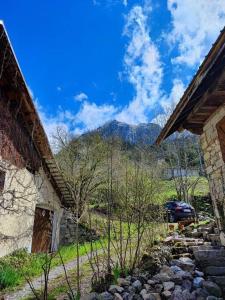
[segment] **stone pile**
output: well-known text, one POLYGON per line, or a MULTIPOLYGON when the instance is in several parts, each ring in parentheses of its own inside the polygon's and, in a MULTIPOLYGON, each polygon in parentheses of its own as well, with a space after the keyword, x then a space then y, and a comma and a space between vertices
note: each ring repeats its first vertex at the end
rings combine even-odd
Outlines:
POLYGON ((210 235, 215 234, 213 226, 200 226, 197 230, 191 227, 186 229, 186 236, 181 236, 176 233, 168 237, 164 242, 164 246, 169 247, 173 256, 167 264, 164 260, 162 265, 155 275, 152 275, 152 270, 139 271, 136 275, 118 279, 116 284, 111 285, 108 290, 102 293, 92 293, 85 297, 85 299, 92 300, 102 299, 103 300, 161 300, 208 300, 225 299, 225 249, 219 245, 218 241, 215 243, 210 240, 210 235))
POLYGON ((170 265, 163 265, 160 270, 156 275, 150 277, 148 273, 144 273, 134 276, 129 276, 125 278, 119 278, 116 284, 109 287, 108 291, 99 294, 95 293, 91 293, 87 299, 94 300, 100 299, 105 300, 161 300, 165 299, 178 300, 205 300, 203 299, 211 300, 222 299, 222 292, 219 286, 215 283, 205 278, 205 274, 196 268, 195 262, 190 257, 180 257, 179 259, 175 259, 171 261, 170 265))

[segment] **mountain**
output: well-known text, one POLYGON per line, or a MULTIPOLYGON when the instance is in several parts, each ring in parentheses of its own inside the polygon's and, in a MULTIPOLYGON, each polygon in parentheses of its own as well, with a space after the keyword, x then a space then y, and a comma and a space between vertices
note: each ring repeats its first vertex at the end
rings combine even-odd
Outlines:
POLYGON ((131 144, 141 144, 150 145, 154 143, 162 128, 158 125, 153 123, 149 123, 136 125, 132 125, 114 120, 106 123, 102 126, 98 128, 95 132, 97 132, 104 138, 115 137, 119 138, 123 141, 125 142, 129 142, 131 144))

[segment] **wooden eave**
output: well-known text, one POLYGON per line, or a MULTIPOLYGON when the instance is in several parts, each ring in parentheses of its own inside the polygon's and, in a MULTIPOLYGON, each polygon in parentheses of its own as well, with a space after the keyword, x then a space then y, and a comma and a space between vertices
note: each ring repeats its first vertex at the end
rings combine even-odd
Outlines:
POLYGON ((73 203, 71 194, 65 182, 54 159, 54 156, 51 150, 46 133, 45 132, 37 111, 35 107, 31 96, 15 55, 4 25, 2 21, 0 21, 0 45, 1 43, 0 52, 0 88, 7 96, 11 102, 15 101, 20 108, 20 112, 23 116, 24 124, 23 124, 28 132, 39 155, 42 161, 43 168, 55 190, 58 195, 63 206, 70 207, 73 203))
POLYGON ((214 113, 219 106, 225 103, 225 27, 221 32, 217 40, 204 60, 180 101, 156 140, 156 144, 160 144, 165 139, 176 131, 181 131, 186 129, 196 134, 201 134, 204 126, 209 117, 214 113))

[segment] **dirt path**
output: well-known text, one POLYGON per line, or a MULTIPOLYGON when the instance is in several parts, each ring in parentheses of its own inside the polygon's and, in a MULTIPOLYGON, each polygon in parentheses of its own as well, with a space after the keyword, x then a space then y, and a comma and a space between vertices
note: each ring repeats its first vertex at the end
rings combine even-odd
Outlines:
MULTIPOLYGON (((24 287, 10 294, 4 295, 3 299, 8 300, 20 300, 31 295, 32 295, 30 287, 28 283, 24 285, 24 287)), ((60 276, 64 275, 64 270, 62 265, 61 265, 52 269, 49 274, 49 282, 50 282, 56 279, 60 276)), ((40 290, 44 284, 44 280, 43 276, 41 276, 37 278, 34 278, 32 282, 34 287, 36 290, 40 290)), ((71 271, 75 268, 77 264, 76 260, 74 260, 64 265, 65 266, 67 271, 71 271)), ((88 261, 88 257, 89 256, 85 255, 80 257, 80 263, 81 265, 87 262, 88 261)))

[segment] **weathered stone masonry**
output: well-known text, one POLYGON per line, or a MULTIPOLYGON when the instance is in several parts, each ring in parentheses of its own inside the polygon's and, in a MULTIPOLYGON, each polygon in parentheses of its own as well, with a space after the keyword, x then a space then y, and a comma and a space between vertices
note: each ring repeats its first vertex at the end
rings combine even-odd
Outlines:
POLYGON ((222 149, 223 145, 225 141, 225 133, 224 136, 224 141, 220 139, 222 138, 219 134, 219 130, 218 125, 225 116, 225 105, 220 107, 219 107, 217 111, 209 118, 206 124, 203 129, 203 133, 200 138, 202 148, 204 153, 204 157, 206 169, 206 172, 209 178, 209 182, 212 199, 214 207, 215 216, 218 223, 219 228, 221 232, 220 236, 222 241, 225 243, 224 233, 222 233, 222 230, 225 231, 225 163, 223 158, 223 154, 224 149, 222 149))

